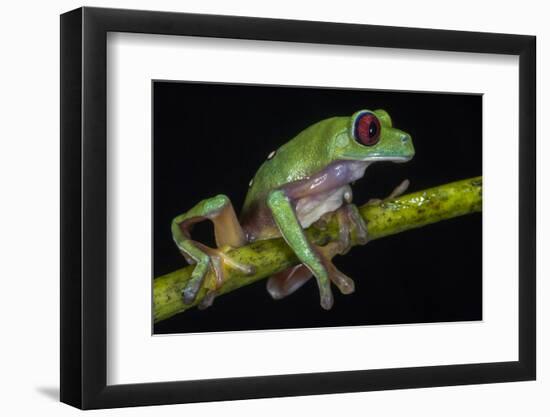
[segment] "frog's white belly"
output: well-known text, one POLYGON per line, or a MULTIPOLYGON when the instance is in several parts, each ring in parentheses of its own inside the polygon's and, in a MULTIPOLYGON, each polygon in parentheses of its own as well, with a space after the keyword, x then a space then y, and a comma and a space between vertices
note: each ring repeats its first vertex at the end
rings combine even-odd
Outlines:
POLYGON ((326 213, 335 211, 342 206, 344 200, 350 203, 352 194, 350 185, 346 185, 328 192, 310 196, 299 199, 296 204, 296 214, 300 223, 303 228, 307 228, 326 213))

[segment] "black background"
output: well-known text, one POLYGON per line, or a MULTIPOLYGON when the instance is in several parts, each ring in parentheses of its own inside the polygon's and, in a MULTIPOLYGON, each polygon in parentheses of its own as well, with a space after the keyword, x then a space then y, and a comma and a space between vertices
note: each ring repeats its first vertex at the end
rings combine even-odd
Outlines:
MULTIPOLYGON (((360 109, 386 109, 392 117, 394 126, 411 134, 416 151, 415 159, 405 164, 381 163, 370 165, 364 177, 353 185, 354 203, 361 205, 372 197, 385 197, 404 177, 411 180, 410 192, 482 174, 482 97, 478 95, 282 87, 153 81, 154 118, 153 123, 154 171, 153 192, 153 275, 157 277, 187 265, 171 238, 170 224, 173 217, 188 210, 200 200, 222 193, 228 195, 238 212, 244 200, 250 180, 269 153, 289 140, 309 125, 328 117, 350 115, 360 109)), ((355 247, 346 256, 335 257, 335 265, 355 280, 356 292, 343 297, 333 285, 335 303, 331 311, 321 309, 315 279, 311 280, 295 293, 282 300, 273 301, 267 293, 264 280, 217 298, 213 306, 205 310, 192 309, 155 325, 154 334, 363 325, 482 320, 482 239, 481 214, 476 213, 374 241, 362 247, 355 247)), ((193 238, 213 246, 212 226, 208 221, 194 227, 193 238)))

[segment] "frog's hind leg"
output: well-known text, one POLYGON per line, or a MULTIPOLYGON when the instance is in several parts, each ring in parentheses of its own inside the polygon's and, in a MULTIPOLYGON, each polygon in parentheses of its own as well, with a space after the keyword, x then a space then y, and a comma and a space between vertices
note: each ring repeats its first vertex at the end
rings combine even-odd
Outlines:
POLYGON ((270 277, 267 282, 267 290, 273 299, 277 300, 285 297, 293 293, 305 284, 313 275, 311 271, 303 264, 299 264, 299 265, 291 267, 276 274, 270 277))
POLYGON ((212 304, 217 290, 222 286, 225 280, 225 271, 227 267, 237 269, 244 273, 248 274, 253 272, 252 267, 235 262, 226 253, 229 249, 240 247, 246 243, 246 237, 238 221, 233 207, 228 197, 222 194, 212 198, 203 200, 187 212, 173 219, 172 224, 172 233, 174 241, 182 254, 190 263, 196 264, 189 280, 182 293, 183 299, 186 304, 192 304, 201 288, 205 287, 208 291, 199 307, 205 308, 212 304), (210 219, 214 225, 215 241, 218 248, 212 248, 191 239, 191 231, 193 224, 210 219), (210 269, 214 274, 215 279, 206 282, 205 278, 210 269))

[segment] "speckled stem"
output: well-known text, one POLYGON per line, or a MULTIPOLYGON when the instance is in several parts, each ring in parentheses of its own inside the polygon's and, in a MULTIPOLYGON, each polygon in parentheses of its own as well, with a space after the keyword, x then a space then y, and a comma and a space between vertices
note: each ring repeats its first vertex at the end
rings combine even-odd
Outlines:
MULTIPOLYGON (((359 210, 368 227, 369 241, 423 226, 443 220, 475 212, 480 212, 482 207, 482 177, 476 177, 447 184, 402 196, 383 202, 363 205, 359 210)), ((227 253, 237 262, 254 266, 254 274, 246 276, 235 270, 228 271, 228 279, 219 291, 219 295, 226 293, 268 277, 298 263, 298 259, 282 238, 259 241, 231 251, 227 253)), ((181 293, 193 270, 193 266, 189 266, 154 279, 153 288, 154 320, 158 322, 196 306, 205 295, 205 289, 199 292, 196 302, 191 305, 185 305, 182 300, 181 293)), ((332 216, 324 227, 314 224, 306 231, 310 240, 318 245, 324 245, 330 241, 338 239, 339 233, 336 216, 332 216)), ((352 245, 358 245, 356 237, 352 234, 352 245)))

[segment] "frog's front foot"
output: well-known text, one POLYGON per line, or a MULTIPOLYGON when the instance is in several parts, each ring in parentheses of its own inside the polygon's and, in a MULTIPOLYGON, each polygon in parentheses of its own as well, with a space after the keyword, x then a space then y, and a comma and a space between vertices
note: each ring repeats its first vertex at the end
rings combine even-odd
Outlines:
MULTIPOLYGON (((326 310, 332 309, 333 303, 333 296, 330 284, 331 282, 335 284, 343 294, 349 294, 353 292, 355 288, 353 280, 345 275, 335 267, 331 260, 334 255, 342 251, 342 247, 340 243, 336 242, 332 242, 322 247, 314 246, 323 267, 323 272, 318 272, 320 279, 317 280, 320 294, 320 305, 326 310)), ((299 264, 270 277, 267 283, 267 289, 272 298, 276 300, 283 298, 293 293, 310 279, 313 275, 312 271, 303 264, 299 264)))
POLYGON ((355 285, 353 280, 338 269, 331 260, 335 257, 333 256, 345 254, 352 248, 354 240, 358 244, 366 244, 368 239, 367 226, 358 209, 354 204, 346 204, 336 211, 339 228, 339 236, 338 240, 330 242, 323 246, 315 246, 316 250, 319 254, 327 276, 328 280, 318 280, 321 298, 321 306, 325 309, 331 309, 333 302, 333 298, 329 285, 324 284, 324 282, 331 282, 345 295, 355 292, 355 285))
POLYGON ((365 221, 359 212, 359 210, 355 204, 346 204, 336 211, 339 228, 339 239, 341 250, 342 250, 339 254, 346 254, 352 246, 352 241, 355 240, 357 244, 363 245, 367 243, 368 238, 367 225, 365 221))
MULTIPOLYGON (((336 268, 332 262, 332 257, 340 253, 345 253, 351 246, 353 232, 357 241, 366 241, 366 227, 356 207, 350 204, 343 207, 337 212, 340 225, 340 235, 338 241, 322 246, 318 246, 309 241, 302 228, 298 217, 291 203, 290 199, 283 190, 275 190, 267 197, 267 205, 271 210, 274 219, 284 239, 300 260, 316 278, 320 294, 320 305, 327 310, 333 306, 333 297, 331 289, 331 282, 335 284, 343 294, 348 294, 354 291, 354 284, 352 280, 336 268)), ((297 271, 288 270, 280 276, 271 279, 271 283, 268 283, 268 290, 274 298, 280 298, 295 290, 307 280, 305 274, 297 271), (285 279, 294 280, 285 283, 285 279)))
MULTIPOLYGON (((344 253, 348 248, 346 247, 347 243, 340 241, 333 241, 322 247, 316 247, 317 251, 319 252, 328 277, 328 282, 332 282, 340 291, 342 294, 347 295, 353 293, 355 290, 355 285, 352 279, 336 268, 332 260, 335 255, 344 253)), ((327 310, 331 309, 333 304, 333 295, 329 285, 324 289, 320 284, 320 303, 323 308, 327 310)))
POLYGON ((387 197, 383 199, 373 198, 368 201, 367 204, 371 204, 380 203, 387 200, 399 197, 400 196, 404 193, 405 193, 408 188, 411 182, 407 179, 405 179, 396 187, 394 189, 387 197))
POLYGON ((347 253, 351 247, 353 238, 359 244, 367 243, 367 227, 356 206, 351 204, 347 204, 339 209, 335 214, 338 220, 339 228, 339 239, 323 246, 311 245, 319 263, 314 265, 311 269, 304 264, 300 264, 287 269, 269 278, 267 285, 268 292, 275 299, 280 299, 293 293, 303 285, 316 273, 320 296, 320 303, 323 309, 330 310, 333 305, 333 296, 330 283, 335 284, 342 294, 352 294, 355 289, 354 281, 338 269, 332 262, 334 256, 347 253))

